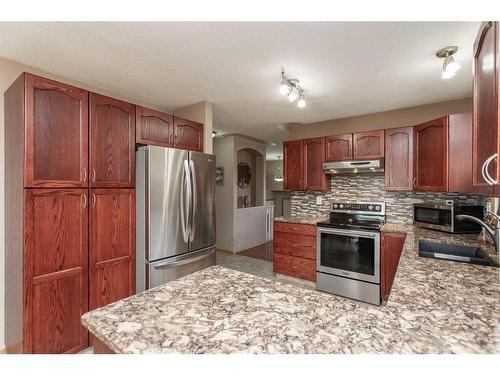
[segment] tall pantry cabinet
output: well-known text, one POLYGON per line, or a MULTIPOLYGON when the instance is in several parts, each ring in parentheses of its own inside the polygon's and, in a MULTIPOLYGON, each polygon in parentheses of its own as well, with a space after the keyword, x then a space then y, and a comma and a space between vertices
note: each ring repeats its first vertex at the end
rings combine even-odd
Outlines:
POLYGON ((135 222, 134 173, 135 167, 135 106, 24 72, 5 93, 6 215, 6 325, 5 339, 8 352, 41 353, 74 353, 88 347, 88 333, 80 323, 80 316, 89 310, 117 300, 133 293, 135 281, 135 222))

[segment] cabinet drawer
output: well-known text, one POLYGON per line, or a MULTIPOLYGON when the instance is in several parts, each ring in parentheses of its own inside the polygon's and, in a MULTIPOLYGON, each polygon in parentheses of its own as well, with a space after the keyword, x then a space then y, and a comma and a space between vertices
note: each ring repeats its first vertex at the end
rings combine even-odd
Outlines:
POLYGON ((288 233, 282 232, 276 232, 274 236, 273 247, 273 251, 277 253, 304 258, 315 260, 316 258, 316 237, 288 233))
POLYGON ((316 232, 317 230, 315 225, 307 224, 301 224, 282 222, 274 221, 274 232, 283 232, 295 234, 299 234, 309 236, 316 236, 316 232))
POLYGON ((281 254, 277 253, 273 253, 273 271, 276 273, 282 274, 290 276, 315 282, 316 280, 316 264, 315 260, 300 258, 281 254))

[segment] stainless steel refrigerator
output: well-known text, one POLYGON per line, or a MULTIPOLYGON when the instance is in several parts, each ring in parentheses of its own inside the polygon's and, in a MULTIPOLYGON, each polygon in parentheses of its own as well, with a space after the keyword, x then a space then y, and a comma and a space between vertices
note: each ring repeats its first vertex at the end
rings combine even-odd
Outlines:
POLYGON ((136 292, 146 290, 215 264, 215 156, 203 153, 153 146, 139 147, 136 153, 136 242, 136 292))

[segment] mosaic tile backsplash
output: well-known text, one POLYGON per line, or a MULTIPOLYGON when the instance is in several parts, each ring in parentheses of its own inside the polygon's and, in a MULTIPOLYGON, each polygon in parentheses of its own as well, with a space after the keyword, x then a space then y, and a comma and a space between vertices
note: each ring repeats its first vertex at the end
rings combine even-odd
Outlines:
POLYGON ((413 220, 413 203, 432 202, 443 203, 447 200, 453 200, 457 203, 468 204, 486 204, 487 198, 477 195, 462 193, 439 193, 417 192, 393 192, 384 190, 384 174, 360 174, 354 175, 331 176, 331 190, 326 192, 302 192, 296 191, 291 193, 291 216, 316 216, 329 213, 331 201, 336 200, 363 201, 386 201, 386 220, 390 223, 400 223, 411 224, 413 220), (324 199, 321 205, 316 204, 316 196, 320 196, 324 199))

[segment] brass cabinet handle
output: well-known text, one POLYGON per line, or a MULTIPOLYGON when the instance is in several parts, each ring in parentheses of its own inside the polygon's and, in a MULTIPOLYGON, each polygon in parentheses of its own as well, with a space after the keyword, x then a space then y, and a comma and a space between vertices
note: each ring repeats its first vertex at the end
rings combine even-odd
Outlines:
POLYGON ((87 206, 87 196, 86 192, 83 196, 83 208, 84 210, 87 206))
POLYGON ((94 208, 96 205, 96 197, 95 193, 92 193, 92 198, 93 202, 92 204, 94 208))
POLYGON ((96 178, 96 172, 94 168, 92 168, 92 182, 95 182, 96 178))
POLYGON ((83 168, 83 182, 85 183, 87 180, 87 172, 86 168, 83 168))

